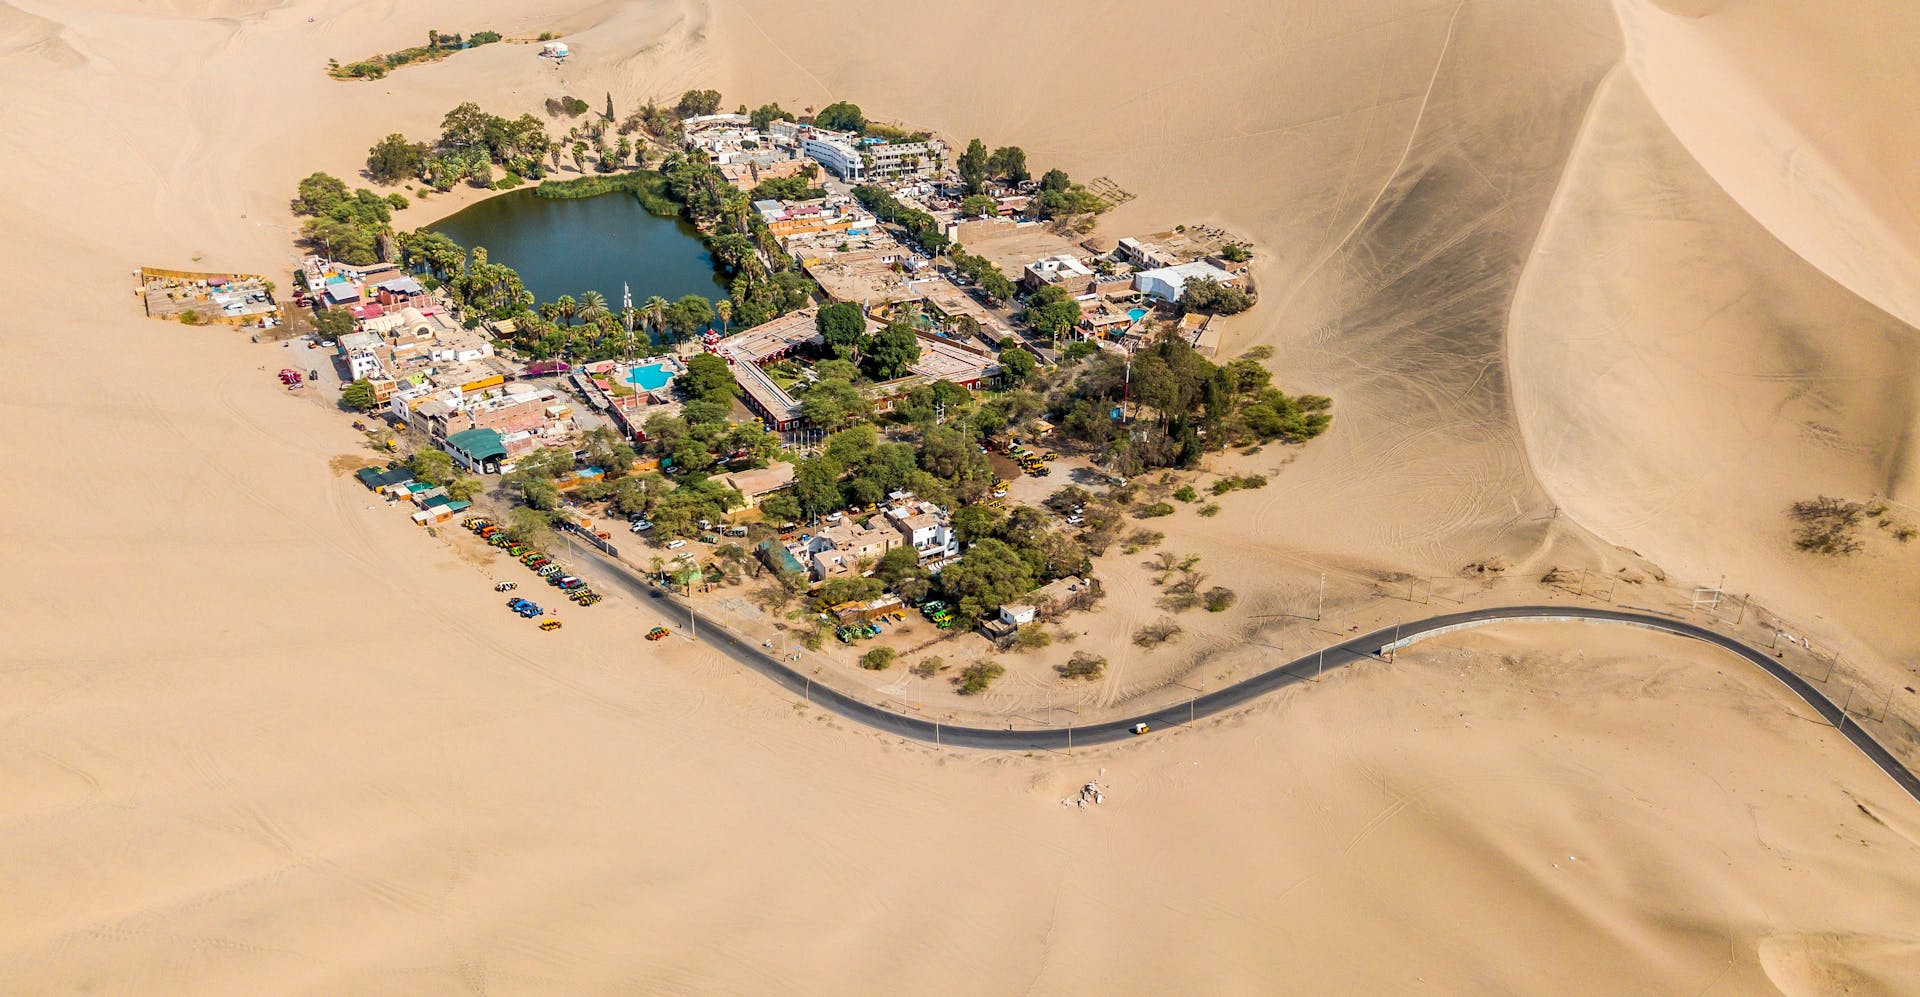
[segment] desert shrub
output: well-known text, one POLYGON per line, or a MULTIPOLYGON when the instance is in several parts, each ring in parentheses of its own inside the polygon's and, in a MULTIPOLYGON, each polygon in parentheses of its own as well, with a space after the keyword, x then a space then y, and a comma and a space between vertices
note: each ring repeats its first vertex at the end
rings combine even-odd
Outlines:
POLYGON ((1056 666, 1056 671, 1061 677, 1069 679, 1094 680, 1102 677, 1107 663, 1106 658, 1086 652, 1075 652, 1066 663, 1056 666))
POLYGON ((860 658, 860 664, 863 669, 877 671, 884 670, 890 667, 898 653, 891 647, 879 646, 869 650, 860 658))
POLYGON ((191 310, 185 310, 178 314, 177 319, 182 325, 196 326, 204 323, 206 318, 198 312, 191 310))
POLYGON ((819 651, 824 644, 827 635, 830 629, 824 622, 816 619, 815 625, 801 636, 801 641, 804 647, 810 651, 819 651))
POLYGON ((981 661, 967 666, 953 679, 957 692, 962 695, 975 695, 985 691, 993 682, 1005 673, 1004 667, 992 661, 981 661))
POLYGON ((1164 619, 1137 629, 1132 638, 1134 644, 1144 648, 1152 648, 1171 640, 1181 632, 1182 628, 1170 619, 1164 619))
POLYGON ((1136 518, 1157 518, 1174 514, 1175 508, 1171 503, 1163 502, 1156 502, 1141 507, 1135 512, 1136 518))
POLYGON ((1216 586, 1205 592, 1203 598, 1206 610, 1210 612, 1222 612, 1231 607, 1237 599, 1236 594, 1231 590, 1224 587, 1216 586))
POLYGON ((1180 502, 1189 503, 1196 501, 1198 497, 1198 493, 1192 484, 1182 486, 1173 493, 1173 497, 1180 502))
POLYGON ((948 667, 940 657, 934 656, 919 661, 910 668, 911 673, 920 678, 931 678, 948 667))
POLYGON ((1861 504, 1823 495, 1815 499, 1796 502, 1791 509, 1791 517, 1798 525, 1794 533, 1794 544, 1800 550, 1832 556, 1854 553, 1862 546, 1855 532, 1865 509, 1861 504))
POLYGON ((1143 528, 1137 528, 1127 536, 1123 546, 1123 552, 1130 555, 1160 543, 1165 539, 1164 533, 1143 528))
POLYGON ((1036 623, 1018 629, 1015 634, 1013 640, 1014 645, 1021 650, 1032 650, 1046 647, 1052 643, 1052 636, 1036 623))
POLYGON ((1199 516, 1211 518, 1219 513, 1222 508, 1216 503, 1210 503, 1197 510, 1199 516))

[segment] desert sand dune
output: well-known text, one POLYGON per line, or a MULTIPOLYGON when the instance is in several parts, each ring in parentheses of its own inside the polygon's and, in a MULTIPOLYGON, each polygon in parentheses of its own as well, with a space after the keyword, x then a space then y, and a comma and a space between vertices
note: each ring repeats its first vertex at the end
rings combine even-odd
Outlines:
MULTIPOLYGON (((1708 570, 1722 549, 1774 571, 1784 607, 1834 613, 1885 652, 1905 623, 1751 539, 1790 472, 1750 480, 1713 446, 1800 463, 1835 486, 1864 487, 1892 467, 1903 329, 1845 293, 1872 294, 1740 212, 1627 84, 1619 23, 1603 2, 1286 2, 1181 12, 1142 1, 1033 8, 1020 31, 991 31, 990 13, 854 2, 833 17, 779 3, 373 4, 14 2, 0 47, 2 103, 0 434, 9 457, 0 621, 0 990, 23 992, 542 992, 1627 991, 1736 993, 1920 987, 1909 933, 1920 823, 1892 786, 1763 678, 1694 646, 1590 628, 1495 630, 1430 645, 1201 727, 1068 758, 985 757, 902 745, 809 711, 694 645, 640 641, 655 615, 614 600, 544 635, 503 617, 483 569, 373 501, 340 471, 364 452, 342 416, 274 384, 282 348, 139 317, 126 274, 141 263, 280 270, 290 261, 292 184, 315 168, 353 177, 367 145, 394 130, 425 137, 460 99, 518 113, 559 89, 631 102, 700 85, 796 108, 855 98, 874 115, 1025 146, 1035 163, 1113 178, 1138 195, 1105 223, 1116 233, 1215 222, 1254 238, 1266 302, 1233 327, 1230 346, 1272 343, 1282 384, 1337 396, 1336 430, 1184 542, 1268 612, 1281 608, 1260 583, 1286 571, 1452 572, 1468 559, 1610 557, 1583 528, 1631 534, 1676 571, 1708 570), (577 54, 563 70, 502 44, 360 85, 327 80, 323 64, 411 43, 429 28, 567 31, 577 54), (1697 267, 1705 289, 1756 298, 1679 342, 1607 289, 1651 295, 1697 325, 1707 305, 1650 279, 1662 263, 1697 267), (1723 394, 1763 409, 1705 439, 1661 437, 1662 416, 1711 408, 1723 394), (1711 455, 1705 477, 1661 479, 1620 451, 1644 446, 1658 460, 1711 455), (1716 490, 1739 508, 1710 533, 1674 525, 1716 490), (1098 777, 1111 802, 1083 812, 1060 801, 1098 777), (1658 390, 1652 411, 1621 413, 1621 396, 1658 390), (1798 435, 1815 416, 1837 443, 1798 435), (55 39, 86 60, 48 60, 55 39), (1604 376, 1556 381, 1581 363, 1604 376)), ((416 224, 478 196, 466 192, 415 206, 416 224)))

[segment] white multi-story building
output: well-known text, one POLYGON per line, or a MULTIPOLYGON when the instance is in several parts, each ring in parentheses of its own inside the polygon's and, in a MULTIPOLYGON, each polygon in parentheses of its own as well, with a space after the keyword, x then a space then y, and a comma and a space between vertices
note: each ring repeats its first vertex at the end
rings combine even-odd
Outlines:
POLYGON ((866 165, 859 152, 836 133, 830 133, 815 130, 801 133, 801 150, 803 155, 816 161, 841 180, 849 182, 861 182, 867 179, 866 165))
POLYGON ((913 177, 931 176, 936 168, 939 157, 945 147, 933 142, 895 142, 868 144, 861 149, 868 158, 867 173, 874 178, 913 177))
POLYGON ((922 561, 938 560, 959 555, 959 542, 946 510, 933 503, 917 499, 909 494, 897 492, 891 496, 896 504, 885 512, 887 522, 900 532, 906 544, 914 548, 922 561))

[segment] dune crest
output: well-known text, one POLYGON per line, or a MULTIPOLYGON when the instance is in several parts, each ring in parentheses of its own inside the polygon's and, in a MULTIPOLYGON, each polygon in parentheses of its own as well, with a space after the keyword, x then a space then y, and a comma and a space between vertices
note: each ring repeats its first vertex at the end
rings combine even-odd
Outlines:
POLYGON ((1702 167, 1745 209, 1796 252, 1867 300, 1911 325, 1920 326, 1920 105, 1920 61, 1911 57, 1911 39, 1920 34, 1920 6, 1883 0, 1844 5, 1720 4, 1704 18, 1705 1, 1615 0, 1627 42, 1627 61, 1667 125, 1702 167))
POLYGON ((70 43, 66 36, 65 26, 58 22, 24 10, 0 0, 0 57, 17 58, 22 56, 35 57, 60 65, 77 65, 86 61, 85 56, 70 43))

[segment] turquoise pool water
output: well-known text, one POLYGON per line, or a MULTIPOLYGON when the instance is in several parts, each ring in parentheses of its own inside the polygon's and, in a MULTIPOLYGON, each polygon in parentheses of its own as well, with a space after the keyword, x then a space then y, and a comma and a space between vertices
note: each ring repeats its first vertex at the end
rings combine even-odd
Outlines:
POLYGON ((1137 323, 1147 314, 1147 309, 1135 307, 1129 310, 1127 314, 1132 322, 1137 323))
POLYGON ((667 384, 673 375, 661 364, 655 363, 634 368, 629 371, 626 377, 628 383, 643 391, 653 391, 667 384))

